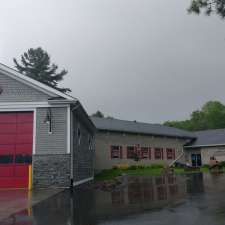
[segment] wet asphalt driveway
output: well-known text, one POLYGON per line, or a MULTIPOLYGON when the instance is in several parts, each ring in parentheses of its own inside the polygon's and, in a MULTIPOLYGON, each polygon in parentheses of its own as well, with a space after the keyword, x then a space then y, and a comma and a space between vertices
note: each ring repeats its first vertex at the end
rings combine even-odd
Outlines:
POLYGON ((1 222, 0 225, 81 225, 160 225, 172 225, 176 224, 187 225, 220 225, 225 224, 225 175, 193 174, 194 175, 182 176, 142 177, 124 178, 124 185, 117 189, 111 192, 106 192, 98 190, 84 189, 77 189, 72 193, 67 190, 37 204, 30 208, 14 214, 1 222))

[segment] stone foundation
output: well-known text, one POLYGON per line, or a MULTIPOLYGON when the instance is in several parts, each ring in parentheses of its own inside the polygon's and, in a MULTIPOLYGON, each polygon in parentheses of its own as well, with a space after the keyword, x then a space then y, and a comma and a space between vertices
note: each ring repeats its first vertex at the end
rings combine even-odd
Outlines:
POLYGON ((52 155, 33 155, 33 186, 34 188, 39 187, 69 187, 70 185, 70 154, 58 154, 52 155))

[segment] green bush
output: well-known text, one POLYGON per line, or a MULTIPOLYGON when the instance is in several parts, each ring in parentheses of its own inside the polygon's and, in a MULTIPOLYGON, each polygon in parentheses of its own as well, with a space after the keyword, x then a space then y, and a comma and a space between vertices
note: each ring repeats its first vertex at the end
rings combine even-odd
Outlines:
POLYGON ((131 170, 143 169, 147 168, 145 165, 132 165, 130 166, 126 169, 131 170))
MULTIPOLYGON (((113 170, 118 170, 118 167, 113 166, 112 169, 113 170)), ((103 169, 103 171, 104 171, 104 170, 103 169)))
POLYGON ((140 169, 145 169, 145 166, 143 165, 138 165, 137 168, 140 169))
POLYGON ((164 164, 151 164, 153 165, 149 166, 149 168, 154 169, 164 168, 164 164))
POLYGON ((132 165, 128 167, 128 169, 133 170, 139 169, 138 168, 138 166, 136 165, 132 165))
POLYGON ((208 169, 209 167, 209 165, 207 164, 205 164, 201 167, 204 168, 208 169))
POLYGON ((221 161, 223 162, 220 162, 220 166, 225 167, 225 161, 221 161))

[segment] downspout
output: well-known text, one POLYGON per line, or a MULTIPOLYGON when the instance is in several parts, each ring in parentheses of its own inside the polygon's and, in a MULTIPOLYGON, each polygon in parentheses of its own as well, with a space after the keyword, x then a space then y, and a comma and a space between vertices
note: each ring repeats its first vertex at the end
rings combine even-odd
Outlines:
POLYGON ((71 168, 70 175, 70 186, 71 190, 73 190, 74 176, 74 163, 73 165, 74 161, 73 162, 74 154, 74 136, 73 138, 74 130, 74 119, 73 112, 79 108, 80 107, 80 103, 79 103, 72 108, 70 114, 71 112, 71 129, 70 133, 71 137, 70 141, 71 143, 70 142, 71 146, 71 163, 70 170, 71 168))

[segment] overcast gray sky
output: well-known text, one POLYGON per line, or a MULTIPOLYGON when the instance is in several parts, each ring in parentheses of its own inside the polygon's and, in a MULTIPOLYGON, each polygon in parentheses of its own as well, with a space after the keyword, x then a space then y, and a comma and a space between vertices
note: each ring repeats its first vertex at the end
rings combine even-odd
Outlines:
POLYGON ((1 2, 0 25, 0 61, 13 67, 12 58, 17 57, 29 48, 41 46, 50 53, 52 60, 62 68, 68 69, 69 73, 62 84, 72 89, 72 95, 80 99, 89 114, 99 109, 108 115, 123 119, 151 122, 155 123, 167 120, 177 120, 187 118, 192 111, 198 108, 208 100, 219 100, 225 103, 225 22, 215 16, 211 17, 188 15, 186 10, 191 0, 63 0, 9 0, 1 2))

